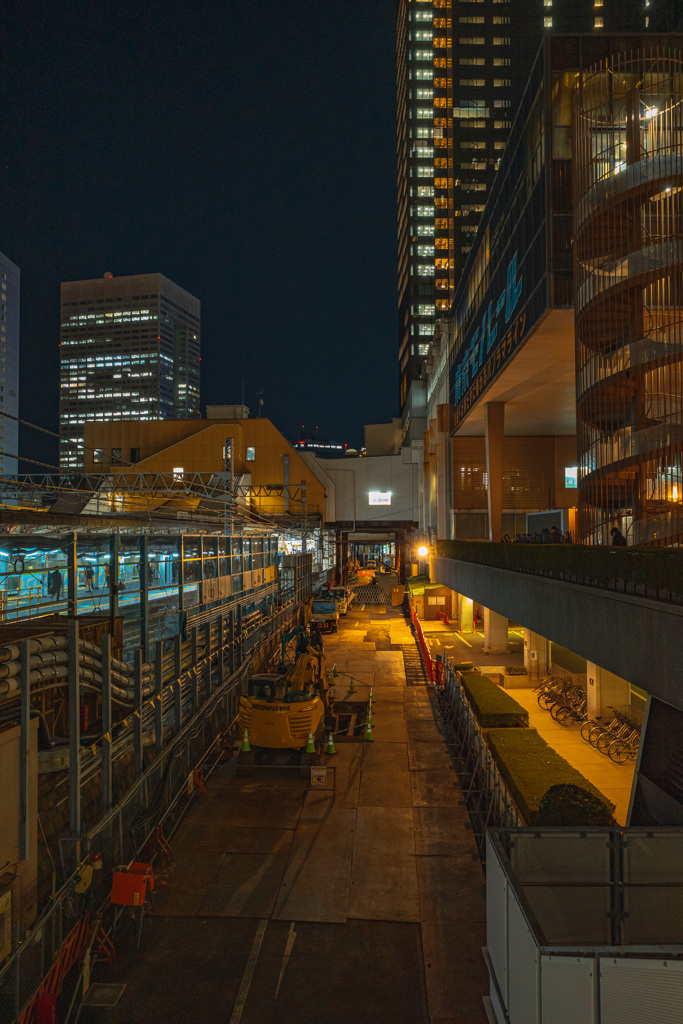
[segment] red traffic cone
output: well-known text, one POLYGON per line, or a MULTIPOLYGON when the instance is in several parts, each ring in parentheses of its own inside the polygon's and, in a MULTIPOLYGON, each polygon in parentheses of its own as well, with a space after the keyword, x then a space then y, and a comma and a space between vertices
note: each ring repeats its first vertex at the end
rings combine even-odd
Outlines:
POLYGON ((437 621, 440 621, 441 619, 441 615, 440 611, 437 611, 437 621))
POLYGON ((445 625, 449 625, 449 619, 447 614, 445 612, 444 615, 444 623, 445 625))

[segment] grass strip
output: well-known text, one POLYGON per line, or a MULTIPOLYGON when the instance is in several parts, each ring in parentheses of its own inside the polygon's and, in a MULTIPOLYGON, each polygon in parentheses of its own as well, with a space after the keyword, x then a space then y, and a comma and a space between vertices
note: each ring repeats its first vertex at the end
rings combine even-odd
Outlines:
POLYGON ((486 738, 492 755, 521 813, 528 825, 575 825, 612 824, 615 807, 600 791, 545 742, 535 729, 502 729, 490 729, 486 738), (562 788, 547 796, 552 787, 562 788), (567 794, 571 796, 568 807, 567 794))
POLYGON ((462 685, 477 720, 481 728, 520 727, 528 725, 528 712, 516 701, 489 678, 478 673, 470 672, 460 672, 462 685))

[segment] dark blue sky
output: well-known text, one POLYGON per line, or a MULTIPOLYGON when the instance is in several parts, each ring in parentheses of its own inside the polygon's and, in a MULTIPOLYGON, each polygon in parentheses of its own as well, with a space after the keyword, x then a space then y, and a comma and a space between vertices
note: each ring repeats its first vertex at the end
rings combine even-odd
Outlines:
MULTIPOLYGON (((46 3, 28 0, 4 6, 0 27, 3 61, 0 95, 2 123, 0 247, 22 270, 21 416, 57 430, 59 281, 160 271, 202 301, 202 405, 239 401, 243 379, 246 401, 254 413, 262 390, 263 411, 293 440, 302 423, 355 445, 362 442, 362 424, 397 416, 395 80, 395 5, 393 0, 272 0, 255 6, 241 0, 46 3)), ((20 442, 22 455, 52 462, 56 454, 44 437, 23 429, 20 442)))

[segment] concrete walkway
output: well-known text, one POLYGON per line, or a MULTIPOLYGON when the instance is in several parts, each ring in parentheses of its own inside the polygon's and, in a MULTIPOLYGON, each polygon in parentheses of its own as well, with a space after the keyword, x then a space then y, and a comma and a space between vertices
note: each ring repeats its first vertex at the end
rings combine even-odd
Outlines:
MULTIPOLYGON (((634 760, 619 766, 597 750, 581 737, 579 724, 562 726, 555 722, 549 712, 540 708, 533 688, 513 688, 508 693, 529 712, 529 725, 537 730, 543 739, 602 792, 615 806, 615 819, 623 826, 626 822, 635 769, 634 760)), ((467 633, 461 636, 457 630, 440 622, 422 623, 426 642, 432 654, 450 658, 451 663, 469 660, 485 674, 488 670, 495 675, 508 665, 523 665, 523 650, 520 630, 510 628, 509 633, 509 651, 505 654, 486 654, 483 649, 483 635, 481 631, 476 634, 467 633)))
POLYGON ((374 740, 337 742, 337 754, 326 759, 337 775, 335 792, 312 789, 306 779, 264 768, 247 777, 237 775, 231 765, 217 769, 209 780, 209 797, 193 805, 174 841, 175 863, 158 881, 153 918, 144 924, 141 949, 126 949, 112 969, 98 971, 95 981, 126 985, 115 1007, 83 1006, 82 1024, 135 1024, 161 1019, 167 1024, 246 1024, 367 1021, 418 1024, 485 1024, 482 997, 488 992, 488 978, 481 950, 485 942, 484 878, 463 800, 441 735, 439 715, 429 686, 406 686, 401 645, 415 643, 399 609, 368 607, 363 611, 352 609, 324 644, 329 669, 336 662, 338 692, 345 692, 351 676, 374 691, 374 740))

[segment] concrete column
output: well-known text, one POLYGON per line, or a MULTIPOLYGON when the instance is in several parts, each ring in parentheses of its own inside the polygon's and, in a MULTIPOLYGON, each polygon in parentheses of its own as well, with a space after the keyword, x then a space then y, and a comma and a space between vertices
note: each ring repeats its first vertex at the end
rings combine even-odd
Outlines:
POLYGON ((543 677, 550 667, 550 645, 547 639, 525 628, 524 633, 524 664, 531 680, 537 680, 543 677))
POLYGON ((504 416, 505 403, 499 402, 489 402, 484 404, 486 461, 488 488, 487 487, 489 527, 489 541, 500 542, 502 538, 502 505, 504 416))
POLYGON ((507 652, 508 644, 508 621, 507 617, 498 614, 485 607, 484 610, 484 651, 487 653, 503 653, 507 652))
POLYGON ((473 612, 474 608, 472 599, 463 595, 459 595, 459 609, 460 629, 462 633, 471 633, 473 630, 473 612))
POLYGON ((449 537, 449 517, 451 505, 451 494, 449 488, 449 484, 451 477, 449 470, 449 461, 451 457, 450 433, 450 404, 437 406, 437 468, 436 491, 437 519, 437 537, 441 539, 449 537))
POLYGON ((587 662, 587 709, 590 716, 611 720, 613 708, 628 714, 630 703, 629 682, 591 662, 587 662))

